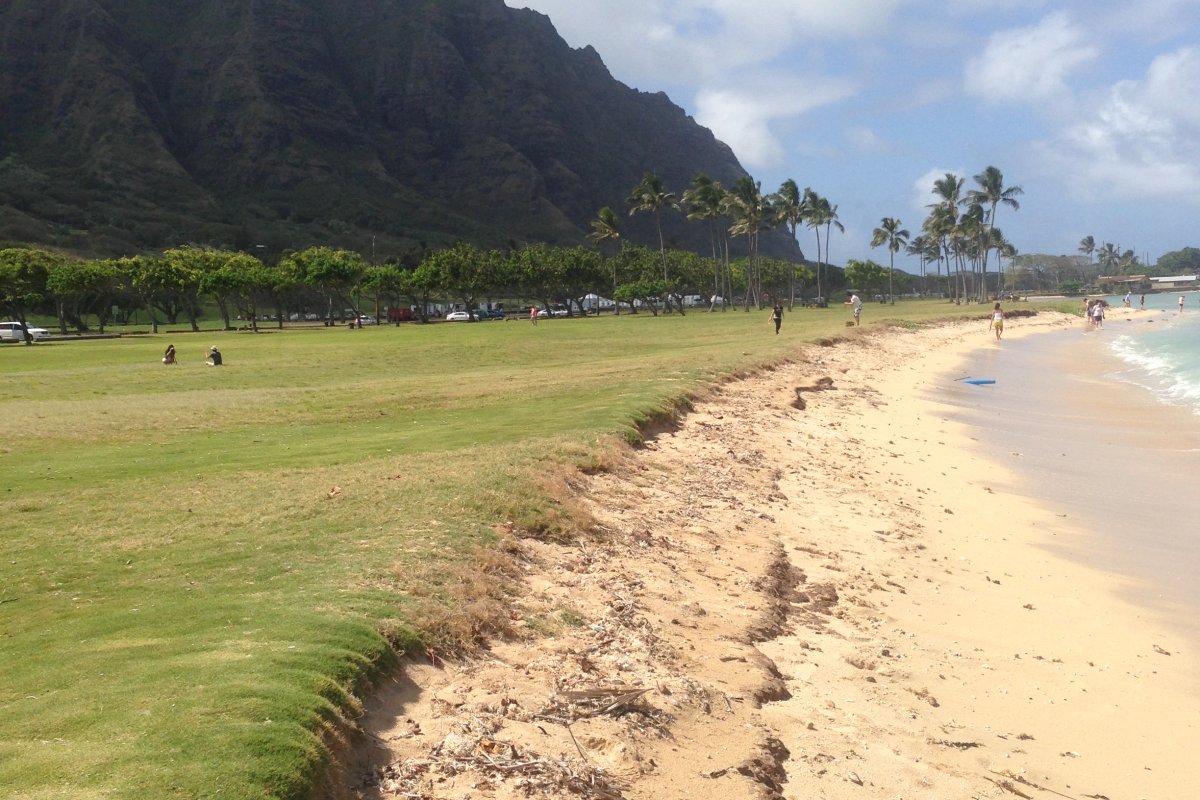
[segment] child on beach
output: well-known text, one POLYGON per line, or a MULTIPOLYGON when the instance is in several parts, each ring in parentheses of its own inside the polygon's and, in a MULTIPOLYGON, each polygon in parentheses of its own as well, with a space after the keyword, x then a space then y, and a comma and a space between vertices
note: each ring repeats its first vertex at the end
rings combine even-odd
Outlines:
POLYGON ((994 329, 996 341, 1000 341, 1004 325, 1004 313, 999 302, 996 302, 993 309, 991 326, 994 329))

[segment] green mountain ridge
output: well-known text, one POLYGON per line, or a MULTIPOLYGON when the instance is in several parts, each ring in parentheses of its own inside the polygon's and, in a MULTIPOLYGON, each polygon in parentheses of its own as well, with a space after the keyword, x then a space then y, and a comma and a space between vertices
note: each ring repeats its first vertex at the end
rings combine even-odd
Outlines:
MULTIPOLYGON (((380 256, 467 239, 488 247, 536 240, 568 245, 581 242, 597 209, 608 204, 624 217, 625 197, 645 172, 654 171, 677 194, 701 171, 729 186, 745 173, 731 150, 661 93, 638 92, 613 79, 594 48, 570 49, 545 16, 490 0, 361 0, 350 6, 331 0, 68 0, 10 0, 0 16, 0 241, 54 246, 88 255, 122 255, 192 242, 274 253, 319 243, 380 252, 380 256)), ((677 246, 708 252, 708 229, 667 213, 664 231, 677 246)), ((623 236, 657 245, 651 218, 624 219, 623 236)), ((764 236, 763 253, 796 257, 800 250, 784 233, 764 236)))

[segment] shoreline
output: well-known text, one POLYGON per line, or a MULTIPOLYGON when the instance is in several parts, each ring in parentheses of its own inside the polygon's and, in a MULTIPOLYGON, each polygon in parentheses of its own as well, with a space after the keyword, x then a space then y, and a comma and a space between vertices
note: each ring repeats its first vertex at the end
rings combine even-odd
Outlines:
POLYGON ((992 345, 983 321, 915 332, 870 330, 829 347, 805 346, 791 364, 716 388, 673 431, 658 436, 611 473, 590 477, 583 494, 597 520, 595 535, 569 546, 519 541, 526 591, 511 612, 531 635, 499 643, 477 660, 440 668, 415 664, 366 704, 365 739, 345 797, 505 797, 520 783, 544 797, 571 797, 571 779, 585 780, 595 797, 943 798, 1032 796, 1185 798, 1196 784, 1187 766, 1199 743, 1196 652, 1177 633, 1117 592, 1133 587, 1130 579, 1066 558, 1054 545, 1085 542, 1077 523, 1016 490, 1015 465, 998 462, 944 399, 973 400, 981 390, 949 379, 970 357, 1075 321, 1050 315, 1011 325, 1001 346, 992 345))
MULTIPOLYGON (((1088 533, 1072 541, 1053 545, 1057 551, 1084 564, 1121 574, 1130 583, 1129 600, 1155 613, 1200 646, 1200 588, 1193 578, 1200 566, 1200 541, 1194 526, 1194 477, 1200 464, 1200 421, 1189 407, 1162 402, 1149 388, 1119 377, 1130 368, 1110 350, 1111 338, 1130 331, 1128 325, 1162 322, 1162 315, 1142 317, 1131 309, 1116 309, 1118 323, 1103 331, 1066 330, 1014 343, 1003 362, 994 361, 986 368, 998 378, 997 391, 974 394, 974 405, 956 405, 954 417, 975 430, 991 459, 1012 466, 1014 479, 1005 488, 1057 512, 1088 533), (1005 419, 1001 426, 988 423, 999 415, 1005 419)), ((966 357, 963 369, 978 371, 983 360, 977 350, 966 357)))

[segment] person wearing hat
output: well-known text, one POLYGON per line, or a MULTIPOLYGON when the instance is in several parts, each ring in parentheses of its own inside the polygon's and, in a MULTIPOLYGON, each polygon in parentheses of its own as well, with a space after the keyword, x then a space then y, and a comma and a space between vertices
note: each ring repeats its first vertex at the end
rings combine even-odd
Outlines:
POLYGON ((210 366, 222 366, 222 356, 217 347, 215 345, 210 348, 209 354, 206 359, 206 364, 210 366))

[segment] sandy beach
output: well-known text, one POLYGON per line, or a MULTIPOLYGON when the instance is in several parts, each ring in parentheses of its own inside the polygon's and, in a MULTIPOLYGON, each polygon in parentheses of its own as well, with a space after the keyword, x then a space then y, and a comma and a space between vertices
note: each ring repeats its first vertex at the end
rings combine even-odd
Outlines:
MULTIPOLYGON (((513 538, 525 576, 511 616, 527 632, 464 664, 413 664, 372 698, 361 721, 364 744, 345 775, 345 797, 852 798, 1190 798, 1200 783, 1200 683, 1195 638, 1178 622, 1186 597, 1155 605, 1138 569, 1116 569, 1111 532, 1097 540, 1093 517, 1062 510, 1042 470, 1003 450, 1004 430, 988 403, 1003 395, 954 379, 1001 367, 1038 339, 1083 324, 1065 316, 1011 319, 1003 344, 993 342, 984 322, 917 331, 864 329, 831 346, 801 348, 790 364, 718 387, 672 430, 662 432, 604 474, 573 478, 596 521, 592 534, 569 547, 513 538)), ((1104 425, 1103 393, 1092 387, 1098 424, 1104 425)))

